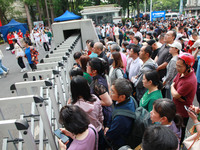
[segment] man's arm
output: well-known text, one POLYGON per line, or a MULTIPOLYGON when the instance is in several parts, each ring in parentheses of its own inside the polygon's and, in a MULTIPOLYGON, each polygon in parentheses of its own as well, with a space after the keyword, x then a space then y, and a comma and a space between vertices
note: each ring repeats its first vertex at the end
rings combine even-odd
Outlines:
POLYGON ((186 102, 180 97, 182 97, 177 91, 174 87, 174 81, 171 86, 171 93, 173 98, 178 100, 182 102, 186 102))
MULTIPOLYGON (((165 69, 168 64, 169 63, 166 62, 162 63, 162 64, 158 66, 157 71, 164 69, 165 69)), ((156 57, 157 57, 157 56, 156 55, 156 57)))

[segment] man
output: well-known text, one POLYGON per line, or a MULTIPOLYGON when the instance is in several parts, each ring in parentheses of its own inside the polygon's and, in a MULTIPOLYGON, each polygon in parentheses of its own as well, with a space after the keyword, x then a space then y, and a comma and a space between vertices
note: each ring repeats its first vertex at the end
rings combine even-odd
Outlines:
POLYGON ((171 92, 173 99, 174 102, 176 106, 177 113, 182 116, 183 120, 184 127, 182 127, 182 131, 181 142, 182 143, 185 136, 185 131, 189 118, 188 114, 184 106, 187 105, 185 106, 191 107, 189 106, 193 104, 194 97, 196 93, 197 87, 197 80, 193 68, 192 70, 192 65, 193 67, 195 61, 193 56, 191 54, 187 53, 183 53, 178 56, 178 59, 176 63, 176 68, 178 72, 178 73, 174 79, 172 84, 171 87, 171 92))
POLYGON ((169 44, 172 44, 174 41, 176 37, 176 32, 171 30, 166 33, 164 38, 165 44, 163 44, 163 45, 160 49, 157 56, 156 55, 155 62, 157 62, 158 66, 157 70, 160 76, 160 80, 162 80, 162 79, 166 74, 166 67, 171 59, 172 57, 172 56, 169 52, 169 44))
POLYGON ((12 41, 14 38, 14 36, 10 31, 7 36, 8 43, 10 47, 9 50, 13 50, 14 48, 13 41, 12 41))
POLYGON ((178 146, 178 140, 176 136, 168 127, 162 126, 151 126, 147 128, 143 136, 142 145, 142 150, 177 150, 178 146))
MULTIPOLYGON (((113 147, 113 149, 117 149, 126 144, 125 140, 124 138, 128 136, 131 130, 133 119, 120 115, 116 115, 118 116, 115 116, 107 127, 106 127, 104 132, 105 132, 106 139, 110 142, 113 147)), ((133 101, 130 97, 130 96, 132 92, 132 87, 131 82, 125 79, 117 79, 117 81, 116 79, 111 87, 111 92, 110 94, 113 101, 116 101, 116 105, 114 107, 113 112, 114 112, 119 109, 123 109, 135 112, 135 105, 133 101)))
POLYGON ((93 51, 93 52, 97 54, 98 56, 98 57, 102 58, 106 61, 108 62, 108 58, 107 57, 103 51, 103 44, 101 42, 97 42, 94 44, 93 51))
POLYGON ((143 74, 148 71, 156 70, 158 66, 151 58, 152 50, 151 46, 143 46, 140 51, 139 54, 139 58, 143 61, 143 65, 141 67, 139 72, 135 78, 133 78, 132 82, 133 82, 136 88, 136 100, 139 102, 143 95, 146 91, 146 87, 145 89, 142 82, 143 78, 143 74))
POLYGON ((183 26, 179 26, 178 28, 177 37, 176 35, 176 40, 180 40, 178 39, 183 36, 184 29, 183 26))
POLYGON ((150 39, 152 40, 147 41, 148 45, 152 47, 153 52, 152 53, 151 58, 154 60, 158 53, 160 49, 161 48, 158 48, 156 41, 154 39, 150 39))
POLYGON ((139 36, 140 38, 140 44, 142 44, 143 38, 142 34, 137 30, 139 30, 139 26, 138 25, 134 25, 133 28, 134 36, 139 36))
POLYGON ((135 45, 135 46, 132 47, 129 52, 129 56, 131 59, 129 70, 128 69, 129 75, 129 80, 130 80, 138 74, 141 67, 143 63, 141 59, 139 57, 139 53, 140 49, 139 47, 135 45))
MULTIPOLYGON (((123 68, 124 74, 126 70, 126 66, 127 66, 127 58, 126 58, 126 55, 121 52, 120 52, 120 48, 118 44, 113 44, 111 45, 111 53, 113 53, 113 52, 119 52, 121 56, 124 68, 123 68)), ((111 62, 109 62, 109 65, 111 62)), ((109 61, 111 61, 109 60, 109 61)))
POLYGON ((158 40, 157 44, 159 48, 165 43, 164 40, 165 34, 163 33, 162 32, 159 36, 159 42, 158 40))

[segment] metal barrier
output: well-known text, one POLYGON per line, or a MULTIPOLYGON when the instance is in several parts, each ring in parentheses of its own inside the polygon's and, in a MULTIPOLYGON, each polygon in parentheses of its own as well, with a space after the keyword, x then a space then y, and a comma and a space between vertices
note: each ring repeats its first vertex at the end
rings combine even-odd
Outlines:
MULTIPOLYGON (((20 115, 20 120, 6 120, 0 121, 0 127, 7 129, 15 129, 17 126, 17 122, 21 126, 26 125, 23 130, 19 130, 18 149, 23 149, 23 143, 27 146, 26 149, 34 150, 39 148, 39 150, 46 149, 57 149, 58 144, 55 140, 55 138, 52 131, 61 126, 58 122, 59 122, 59 107, 66 105, 66 102, 70 96, 69 81, 69 71, 73 65, 74 60, 72 55, 79 50, 75 47, 81 42, 80 35, 74 34, 69 38, 64 41, 59 45, 44 58, 37 65, 37 71, 24 73, 24 78, 25 82, 18 82, 10 86, 10 90, 17 95, 16 97, 2 98, 0 100, 0 105, 7 105, 12 104, 27 103, 27 102, 31 104, 30 114, 26 114, 20 115), (39 140, 35 140, 33 136, 35 127, 35 121, 39 121, 39 140), (30 118, 30 128, 28 122, 24 118, 30 118), (27 92, 26 93, 22 92, 24 88, 27 92), (40 144, 37 147, 36 143, 40 144), (19 96, 23 94, 25 96, 19 96), (33 96, 35 95, 41 95, 39 96, 33 96)), ((6 137, 3 141, 3 150, 7 149, 7 142, 15 142, 15 140, 8 140, 6 137)))

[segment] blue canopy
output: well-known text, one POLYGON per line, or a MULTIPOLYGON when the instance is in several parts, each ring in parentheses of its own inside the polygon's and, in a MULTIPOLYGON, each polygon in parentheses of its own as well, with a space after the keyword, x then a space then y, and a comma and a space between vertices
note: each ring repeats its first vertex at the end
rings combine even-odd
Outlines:
POLYGON ((3 35, 4 40, 7 41, 7 35, 9 32, 18 31, 19 31, 20 28, 23 34, 25 34, 28 29, 27 24, 26 23, 22 23, 18 22, 13 19, 8 23, 9 24, 0 27, 0 31, 3 35))
POLYGON ((62 15, 54 19, 54 21, 63 21, 72 20, 79 19, 82 17, 77 15, 76 16, 73 12, 69 12, 67 9, 66 12, 62 15))

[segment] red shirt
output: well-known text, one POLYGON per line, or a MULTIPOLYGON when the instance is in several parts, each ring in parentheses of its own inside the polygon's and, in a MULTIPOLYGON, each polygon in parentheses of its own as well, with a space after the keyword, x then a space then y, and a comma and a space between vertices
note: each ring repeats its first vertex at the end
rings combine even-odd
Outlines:
POLYGON ((184 105, 188 106, 188 107, 193 104, 193 101, 196 93, 197 87, 197 80, 195 75, 194 70, 193 71, 188 74, 188 75, 181 77, 180 78, 181 74, 178 73, 174 79, 175 85, 174 83, 174 87, 180 95, 185 97, 186 99, 185 103, 173 98, 173 100, 176 106, 177 112, 179 114, 183 117, 189 117, 187 112, 184 107, 184 105))
POLYGON ((19 38, 23 38, 23 33, 21 32, 16 33, 18 34, 19 38))
POLYGON ((12 39, 14 39, 14 35, 10 35, 8 34, 7 36, 8 44, 12 44, 13 43, 12 39))

